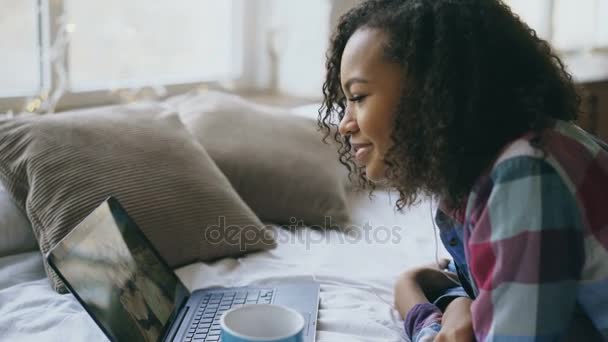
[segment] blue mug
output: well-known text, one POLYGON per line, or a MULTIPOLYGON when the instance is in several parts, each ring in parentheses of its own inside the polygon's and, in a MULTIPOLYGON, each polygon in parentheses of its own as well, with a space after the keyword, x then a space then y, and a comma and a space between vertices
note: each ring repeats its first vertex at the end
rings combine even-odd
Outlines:
POLYGON ((303 333, 305 320, 301 314, 294 310, 280 305, 268 304, 253 304, 240 307, 234 308, 225 312, 222 316, 220 321, 221 329, 222 342, 303 342, 303 333))

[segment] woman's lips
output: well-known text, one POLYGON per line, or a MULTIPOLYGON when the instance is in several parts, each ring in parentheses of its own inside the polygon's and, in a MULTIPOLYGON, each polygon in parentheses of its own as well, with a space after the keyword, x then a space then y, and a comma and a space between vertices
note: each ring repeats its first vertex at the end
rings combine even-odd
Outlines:
POLYGON ((354 143, 353 148, 355 152, 355 159, 360 163, 365 163, 365 162, 368 158, 373 148, 373 144, 355 144, 354 143))

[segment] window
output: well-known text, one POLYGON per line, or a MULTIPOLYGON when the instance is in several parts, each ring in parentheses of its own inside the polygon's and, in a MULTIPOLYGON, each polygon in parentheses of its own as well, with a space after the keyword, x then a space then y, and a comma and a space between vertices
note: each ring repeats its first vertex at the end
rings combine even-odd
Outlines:
POLYGON ((325 0, 316 0, 296 1, 274 0, 272 4, 271 23, 270 31, 271 37, 270 45, 276 55, 275 76, 275 87, 284 93, 292 94, 298 97, 314 99, 320 96, 325 73, 325 55, 328 45, 331 28, 330 16, 332 7, 331 1, 325 0))
POLYGON ((234 36, 232 23, 233 5, 232 1, 202 0, 160 0, 155 1, 141 0, 110 0, 98 1, 64 0, 71 39, 68 51, 69 83, 71 89, 102 89, 155 84, 166 84, 196 82, 232 78, 238 74, 232 41, 234 36))
POLYGON ((21 110, 27 98, 35 101, 26 109, 37 110, 47 102, 61 98, 64 107, 112 102, 109 98, 116 95, 121 89, 148 87, 161 90, 184 89, 208 82, 240 79, 243 73, 243 36, 244 0, 115 0, 93 1, 69 0, 0 0, 1 15, 0 26, 0 46, 3 56, 0 66, 0 112, 8 109, 21 110))
POLYGON ((600 17, 608 18, 608 0, 582 0, 572 1, 556 0, 555 4, 553 24, 554 28, 553 37, 553 43, 557 49, 565 51, 588 50, 599 49, 608 47, 608 37, 605 32, 606 28, 605 20, 600 20, 600 17))
POLYGON ((0 23, 0 51, 2 51, 2 63, 0 63, 0 97, 21 96, 38 92, 41 87, 40 53, 38 32, 39 26, 37 15, 38 7, 35 0, 0 0, 0 7, 2 11, 0 23))
POLYGON ((508 5, 543 38, 551 42, 555 49, 563 53, 568 53, 602 51, 608 50, 608 0, 527 0, 504 0, 508 5))

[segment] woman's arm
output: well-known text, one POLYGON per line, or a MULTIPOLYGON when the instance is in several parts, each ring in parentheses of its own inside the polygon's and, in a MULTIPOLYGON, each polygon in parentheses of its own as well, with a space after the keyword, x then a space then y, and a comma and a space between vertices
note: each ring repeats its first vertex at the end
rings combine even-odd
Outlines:
POLYGON ((402 274, 401 274, 397 281, 395 288, 395 305, 399 313, 404 320, 407 316, 408 312, 416 305, 425 303, 429 303, 416 279, 416 272, 412 271, 408 271, 402 274))
POLYGON ((400 275, 396 284, 395 291, 395 303, 398 311, 404 319, 408 312, 417 304, 429 303, 429 298, 434 298, 437 294, 455 286, 458 280, 457 276, 450 272, 445 272, 441 270, 446 268, 449 262, 449 259, 441 259, 438 265, 433 264, 409 270, 400 275))
POLYGON ((418 283, 416 271, 409 271, 404 273, 399 277, 395 287, 395 304, 398 311, 405 321, 404 324, 405 331, 412 342, 425 341, 432 341, 435 337, 441 328, 441 311, 434 305, 428 301, 422 289, 418 283))
MULTIPOLYGON (((395 289, 395 303, 398 311, 405 321, 405 330, 412 341, 422 341, 433 340, 441 330, 440 336, 448 337, 447 341, 472 341, 467 336, 472 336, 472 327, 470 323, 470 312, 468 315, 469 319, 460 319, 459 314, 452 314, 452 312, 459 312, 463 310, 460 300, 455 300, 450 303, 445 311, 450 315, 443 318, 441 310, 428 300, 429 293, 436 294, 454 287, 455 274, 442 271, 434 266, 422 267, 404 273, 399 277, 395 289), (447 323, 442 328, 442 319, 447 323), (458 339, 451 339, 453 337, 458 339)), ((443 268, 447 264, 447 260, 443 262, 443 268)))

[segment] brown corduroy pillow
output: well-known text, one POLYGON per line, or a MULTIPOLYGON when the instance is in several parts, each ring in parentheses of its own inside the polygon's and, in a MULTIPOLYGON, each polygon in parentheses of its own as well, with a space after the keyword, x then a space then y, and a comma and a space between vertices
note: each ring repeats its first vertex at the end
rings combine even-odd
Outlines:
POLYGON ((198 139, 218 166, 231 182, 235 189, 262 221, 285 225, 303 224, 321 228, 341 228, 350 222, 346 195, 348 179, 346 170, 338 161, 337 146, 322 142, 322 134, 317 131, 316 121, 293 114, 289 110, 259 105, 230 94, 210 91, 202 94, 174 99, 169 102, 172 108, 180 113, 180 117, 189 131, 198 139))
MULTIPOLYGON (((108 196, 115 196, 172 268, 198 260, 205 261, 274 247, 275 243, 270 232, 238 195, 204 149, 190 134, 175 115, 152 114, 161 110, 157 104, 111 107, 49 115, 0 120, 0 178, 17 204, 23 208, 30 220, 41 251, 45 254, 78 223, 108 196)), ((58 277, 45 265, 54 287, 62 293, 66 290, 58 277)))

